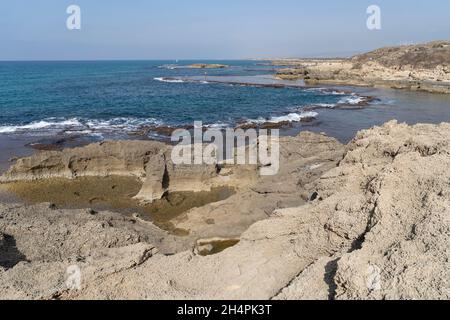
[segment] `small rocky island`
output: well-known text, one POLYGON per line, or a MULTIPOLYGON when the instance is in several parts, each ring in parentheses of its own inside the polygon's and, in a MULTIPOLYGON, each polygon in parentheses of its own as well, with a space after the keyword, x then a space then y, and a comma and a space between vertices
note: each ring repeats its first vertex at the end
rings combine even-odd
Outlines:
POLYGON ((188 66, 188 68, 195 69, 224 69, 229 67, 228 65, 220 64, 210 64, 199 63, 195 64, 192 64, 188 66))

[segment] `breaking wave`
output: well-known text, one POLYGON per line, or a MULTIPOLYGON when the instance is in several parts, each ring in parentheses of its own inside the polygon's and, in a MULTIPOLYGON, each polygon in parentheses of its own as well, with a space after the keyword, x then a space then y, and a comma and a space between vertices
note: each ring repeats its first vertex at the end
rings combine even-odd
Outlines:
POLYGON ((359 96, 355 94, 352 94, 350 97, 346 97, 341 99, 338 103, 341 104, 354 105, 358 105, 367 101, 367 98, 365 97, 359 96))
POLYGON ((14 125, 0 126, 0 133, 11 133, 29 131, 33 131, 45 129, 62 129, 66 127, 73 127, 82 126, 79 120, 75 118, 71 119, 58 121, 54 118, 50 118, 50 119, 32 122, 28 124, 20 125, 14 125))
POLYGON ((69 134, 99 135, 96 131, 107 132, 127 132, 134 131, 145 125, 160 125, 161 122, 153 118, 144 119, 140 118, 124 118, 114 118, 106 120, 96 119, 83 119, 73 118, 65 120, 63 119, 51 118, 20 125, 10 125, 0 126, 0 133, 8 134, 17 133, 40 133, 63 132, 69 134))
POLYGON ((186 81, 179 79, 175 79, 160 77, 154 78, 155 81, 158 81, 168 83, 183 83, 186 81))
POLYGON ((286 114, 288 115, 278 116, 272 117, 268 119, 262 118, 248 120, 247 123, 261 124, 266 123, 271 123, 292 122, 299 122, 303 119, 311 118, 315 118, 319 115, 318 114, 317 112, 307 111, 309 112, 292 113, 286 114))

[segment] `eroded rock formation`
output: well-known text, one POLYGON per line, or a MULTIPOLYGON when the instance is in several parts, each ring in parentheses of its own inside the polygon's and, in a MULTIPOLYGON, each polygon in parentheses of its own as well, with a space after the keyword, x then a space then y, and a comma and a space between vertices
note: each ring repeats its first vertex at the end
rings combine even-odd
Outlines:
MULTIPOLYGON (((2 298, 119 299, 196 299, 200 298, 265 299, 365 299, 428 298, 448 299, 450 295, 449 270, 450 200, 450 134, 450 124, 411 126, 391 122, 382 126, 360 132, 344 152, 326 136, 303 133, 294 144, 282 147, 284 176, 262 180, 237 196, 244 198, 247 191, 271 197, 293 193, 301 199, 301 190, 309 192, 307 203, 268 210, 266 219, 254 223, 241 235, 239 244, 218 254, 204 257, 191 250, 167 256, 158 248, 163 242, 151 225, 146 225, 109 213, 91 215, 81 211, 52 210, 45 206, 1 205, 0 210, 0 232, 15 239, 16 249, 24 257, 11 266, 0 268, 0 294, 2 298), (82 284, 80 290, 69 290, 65 285, 66 269, 76 264, 82 272, 82 284), (337 167, 334 157, 325 163, 322 158, 326 153, 335 155, 339 150, 341 154, 337 167), (326 167, 319 179, 308 178, 309 172, 326 167), (312 140, 318 149, 299 147, 312 140), (321 154, 322 163, 317 164, 317 158, 321 154)), ((216 206, 228 212, 233 209, 224 203, 216 206)), ((219 216, 218 211, 209 210, 209 219, 219 216)), ((254 210, 240 203, 244 211, 254 210)), ((195 213, 188 213, 190 219, 195 219, 195 213)))
POLYGON ((376 86, 444 93, 450 93, 450 41, 437 41, 426 44, 381 48, 365 54, 357 55, 349 59, 289 59, 274 61, 275 65, 287 66, 287 68, 279 70, 277 74, 278 78, 290 80, 303 79, 309 84, 325 83, 349 85, 376 86))

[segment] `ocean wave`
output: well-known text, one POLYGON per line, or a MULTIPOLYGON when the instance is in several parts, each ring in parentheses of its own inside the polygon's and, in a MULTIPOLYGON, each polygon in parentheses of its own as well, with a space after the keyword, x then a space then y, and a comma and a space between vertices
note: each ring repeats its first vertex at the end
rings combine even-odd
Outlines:
POLYGON ((77 118, 65 119, 50 118, 21 125, 8 125, 0 126, 0 134, 25 133, 41 133, 45 134, 57 131, 58 132, 63 132, 68 134, 99 135, 100 133, 95 131, 108 132, 127 132, 136 130, 145 125, 160 125, 162 121, 152 118, 133 118, 117 117, 119 118, 105 119, 81 119, 77 118))
POLYGON ((154 118, 138 118, 116 117, 118 118, 106 119, 93 119, 85 121, 85 126, 89 129, 105 131, 117 131, 118 129, 128 131, 133 131, 143 126, 150 125, 159 125, 163 123, 154 118))
POLYGON ((306 88, 308 89, 304 89, 304 91, 309 92, 324 92, 322 91, 326 90, 326 88, 306 88))
POLYGON ((204 125, 204 127, 212 129, 225 129, 231 126, 227 123, 222 122, 218 122, 216 123, 215 123, 204 125))
POLYGON ((168 83, 183 83, 186 81, 179 79, 175 79, 160 77, 154 78, 155 81, 158 81, 168 83))
POLYGON ((317 112, 309 111, 305 112, 295 113, 290 113, 286 115, 272 117, 268 119, 262 118, 248 120, 247 123, 257 124, 270 123, 292 122, 300 122, 304 119, 311 118, 317 118, 318 114, 317 112))
POLYGON ((329 108, 331 109, 336 107, 336 104, 330 103, 317 103, 312 105, 313 107, 324 108, 329 108))
POLYGON ((178 68, 178 65, 172 64, 168 64, 160 66, 157 68, 164 69, 173 70, 178 68))
POLYGON ((326 95, 337 95, 339 96, 346 95, 349 93, 347 92, 335 89, 326 88, 322 88, 318 87, 320 88, 312 88, 304 89, 304 91, 309 92, 320 93, 326 95))
POLYGON ((308 118, 315 118, 319 115, 317 114, 319 113, 310 111, 311 112, 291 113, 283 116, 273 117, 268 120, 268 122, 274 123, 287 122, 299 122, 303 119, 308 118))
POLYGON ((346 95, 347 93, 343 91, 342 91, 333 90, 328 93, 331 93, 333 95, 337 95, 341 96, 342 95, 346 95))
POLYGON ((28 124, 22 125, 14 125, 0 126, 0 133, 11 133, 29 131, 33 131, 47 129, 61 129, 65 127, 71 127, 82 126, 82 123, 78 119, 74 118, 71 119, 58 121, 53 118, 32 122, 28 124))
POLYGON ((367 101, 367 98, 365 97, 359 96, 355 94, 352 94, 351 96, 343 98, 340 100, 339 100, 338 104, 354 105, 358 105, 367 101))

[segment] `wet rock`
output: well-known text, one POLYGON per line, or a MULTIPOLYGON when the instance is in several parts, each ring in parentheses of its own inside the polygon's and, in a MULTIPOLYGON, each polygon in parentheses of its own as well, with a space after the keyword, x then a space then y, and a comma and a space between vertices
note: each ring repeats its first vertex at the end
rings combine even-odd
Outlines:
POLYGON ((303 123, 310 123, 316 120, 316 118, 314 117, 305 117, 301 118, 300 122, 303 123))

